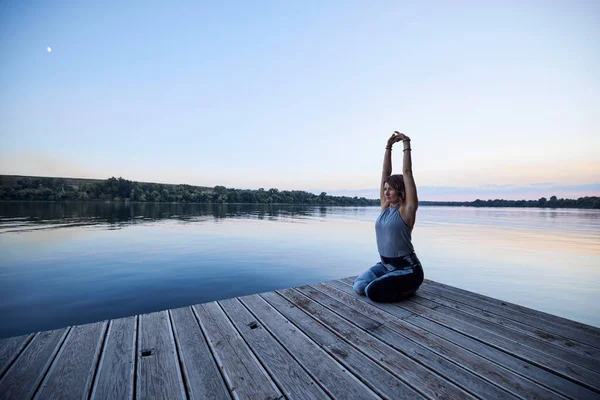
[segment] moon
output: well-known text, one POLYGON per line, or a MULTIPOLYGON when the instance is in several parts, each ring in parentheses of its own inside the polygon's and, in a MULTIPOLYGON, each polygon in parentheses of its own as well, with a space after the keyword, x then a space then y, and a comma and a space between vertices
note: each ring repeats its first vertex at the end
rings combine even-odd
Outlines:
POLYGON ((49 54, 52 50, 50 47, 47 47, 47 51, 49 54))

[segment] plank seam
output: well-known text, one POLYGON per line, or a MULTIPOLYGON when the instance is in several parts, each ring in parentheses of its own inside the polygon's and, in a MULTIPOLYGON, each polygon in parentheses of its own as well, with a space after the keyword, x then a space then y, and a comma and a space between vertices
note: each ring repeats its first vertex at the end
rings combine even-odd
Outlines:
POLYGON ((35 399, 39 392, 44 386, 44 382, 55 366, 55 362, 64 349, 65 344, 68 338, 72 331, 72 327, 68 327, 66 331, 58 345, 55 351, 51 357, 51 361, 45 371, 42 371, 42 376, 38 384, 36 390, 32 394, 31 399, 35 399))
MULTIPOLYGON (((434 303, 434 305, 433 306, 429 305, 421 304, 425 307, 433 309, 434 309, 443 305, 442 304, 435 300, 430 298, 426 298, 424 297, 419 300, 423 302, 424 303, 434 303)), ((423 286, 420 286, 416 292, 415 291, 416 295, 418 295, 424 291, 423 286)), ((415 296, 411 296, 412 299, 415 296)))
POLYGON ((29 334, 27 338, 23 344, 19 348, 9 361, 0 374, 0 382, 5 375, 6 375, 16 362, 20 356, 29 346, 33 341, 40 333, 40 332, 29 334))
POLYGON ((183 381, 186 394, 186 398, 189 400, 190 399, 191 387, 189 383, 189 379, 187 375, 186 370, 181 358, 181 350, 179 346, 178 339, 176 332, 175 324, 173 322, 171 310, 168 310, 167 313, 172 329, 172 333, 175 345, 178 363, 181 372, 181 376, 183 381))
POLYGON ((111 329, 113 324, 113 320, 109 320, 104 332, 103 338, 101 340, 101 346, 100 350, 99 355, 95 361, 94 366, 94 370, 91 384, 89 392, 87 398, 89 400, 91 399, 97 386, 97 379, 99 370, 103 362, 106 346, 111 329))
POLYGON ((219 362, 219 359, 215 352, 214 348, 211 344, 206 331, 197 312, 193 306, 191 306, 192 312, 199 326, 204 339, 212 356, 218 371, 224 383, 230 397, 230 398, 234 399, 238 397, 233 395, 232 384, 227 378, 223 370, 223 364, 219 362))
POLYGON ((136 320, 135 333, 135 343, 134 347, 135 347, 134 365, 133 388, 133 399, 137 399, 139 391, 137 386, 139 381, 138 375, 139 373, 139 365, 138 361, 139 347, 139 343, 140 337, 139 332, 141 323, 140 316, 136 314, 135 322, 136 320))
MULTIPOLYGON (((221 304, 217 301, 216 303, 232 326, 233 328, 238 334, 247 347, 261 367, 266 373, 269 378, 276 386, 279 391, 280 391, 284 398, 287 398, 286 392, 278 381, 274 377, 269 371, 269 370, 265 365, 260 359, 247 341, 242 334, 240 330, 236 327, 231 318, 221 304)), ((235 299, 239 302, 239 301, 236 297, 235 299)))
POLYGON ((167 316, 167 320, 169 327, 170 338, 172 341, 172 343, 175 347, 175 356, 180 367, 178 373, 180 380, 180 388, 182 391, 183 398, 189 399, 189 397, 186 389, 186 385, 183 377, 183 373, 181 369, 179 354, 177 350, 177 346, 175 342, 174 333, 174 329, 171 320, 170 312, 168 309, 166 312, 167 316))

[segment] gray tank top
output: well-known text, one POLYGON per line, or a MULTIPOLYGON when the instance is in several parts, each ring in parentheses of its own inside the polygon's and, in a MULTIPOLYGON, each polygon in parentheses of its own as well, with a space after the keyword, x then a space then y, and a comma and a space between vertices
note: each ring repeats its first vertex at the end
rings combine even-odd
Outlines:
POLYGON ((406 255, 411 254, 414 250, 411 240, 411 233, 412 229, 403 221, 399 211, 399 207, 388 207, 381 212, 375 223, 376 238, 378 250, 381 256, 391 258, 402 257, 406 255))

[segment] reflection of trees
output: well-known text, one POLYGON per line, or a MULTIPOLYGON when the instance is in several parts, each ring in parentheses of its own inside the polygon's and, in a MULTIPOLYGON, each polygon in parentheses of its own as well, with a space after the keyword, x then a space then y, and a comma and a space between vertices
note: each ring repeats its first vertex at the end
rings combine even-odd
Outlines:
POLYGON ((321 206, 320 208, 319 206, 320 217, 325 217, 326 215, 326 209, 327 211, 326 207, 321 206))
MULTIPOLYGON (((157 203, 115 203, 43 202, 0 202, 0 227, 6 230, 19 227, 35 225, 92 225, 96 224, 127 225, 170 219, 179 220, 183 222, 198 222, 208 218, 218 219, 233 218, 258 219, 287 217, 295 219, 313 217, 316 212, 316 207, 299 205, 247 204, 185 204, 177 203, 173 204, 157 203)), ((322 207, 318 210, 322 216, 326 212, 326 208, 322 207)))

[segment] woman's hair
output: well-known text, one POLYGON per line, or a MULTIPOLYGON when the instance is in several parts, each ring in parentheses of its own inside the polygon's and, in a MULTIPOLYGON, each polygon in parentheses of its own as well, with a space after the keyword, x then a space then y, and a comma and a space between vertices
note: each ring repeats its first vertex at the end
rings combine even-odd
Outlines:
POLYGON ((404 202, 406 194, 405 190, 404 179, 402 174, 394 174, 396 175, 391 175, 386 178, 384 182, 388 183, 391 189, 395 190, 395 191, 399 192, 399 196, 402 202, 404 202))

